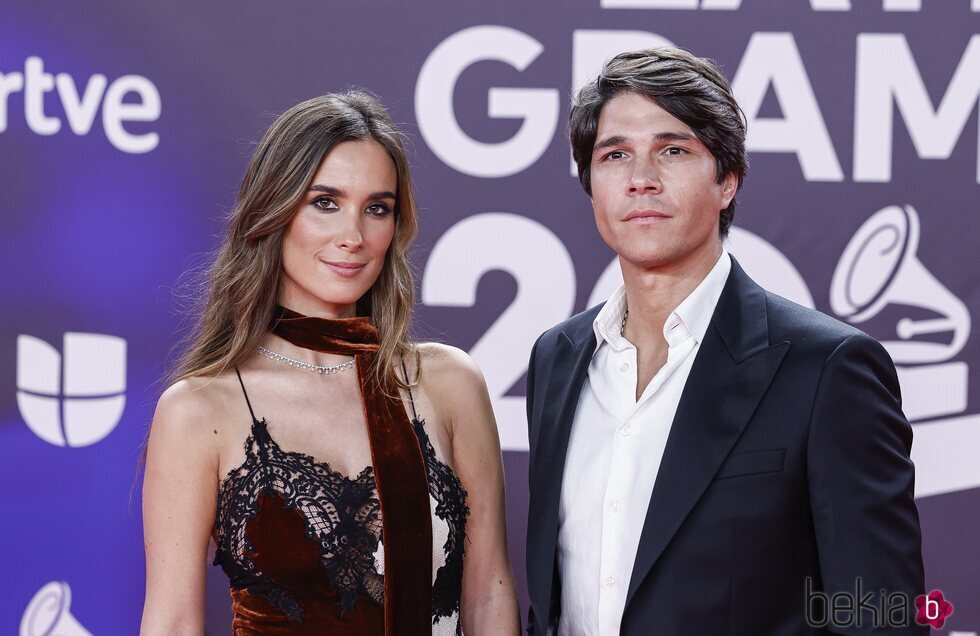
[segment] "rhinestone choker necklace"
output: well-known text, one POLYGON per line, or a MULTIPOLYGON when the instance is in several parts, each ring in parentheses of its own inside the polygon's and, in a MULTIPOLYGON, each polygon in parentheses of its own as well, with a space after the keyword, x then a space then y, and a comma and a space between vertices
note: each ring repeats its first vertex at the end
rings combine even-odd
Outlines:
POLYGON ((334 365, 318 365, 293 359, 268 349, 260 345, 258 348, 260 354, 274 361, 294 367, 321 374, 334 374, 345 371, 351 368, 355 365, 355 360, 353 359, 343 363, 334 365))

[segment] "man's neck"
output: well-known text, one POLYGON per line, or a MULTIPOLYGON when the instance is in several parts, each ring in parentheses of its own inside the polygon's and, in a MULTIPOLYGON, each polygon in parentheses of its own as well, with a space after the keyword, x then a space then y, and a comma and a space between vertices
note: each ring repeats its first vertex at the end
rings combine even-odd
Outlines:
POLYGON ((722 247, 719 241, 714 249, 707 249, 682 262, 659 268, 643 269, 634 267, 621 260, 627 299, 628 317, 624 325, 623 336, 636 347, 637 361, 635 399, 639 400, 651 380, 668 359, 668 344, 663 334, 663 327, 670 313, 697 288, 717 262, 722 253, 722 247))
POLYGON ((719 241, 713 249, 703 251, 682 262, 654 268, 642 268, 621 260, 624 281, 629 313, 624 335, 639 348, 644 342, 661 342, 663 327, 669 315, 705 278, 717 262, 722 253, 722 246, 719 241))

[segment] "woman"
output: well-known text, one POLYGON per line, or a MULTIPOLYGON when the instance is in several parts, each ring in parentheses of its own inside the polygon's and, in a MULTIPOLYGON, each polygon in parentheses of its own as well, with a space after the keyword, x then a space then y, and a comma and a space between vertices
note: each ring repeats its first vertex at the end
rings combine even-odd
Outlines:
POLYGON ((230 576, 235 635, 249 634, 516 634, 520 626, 505 539, 502 468, 496 429, 483 377, 466 354, 449 346, 411 343, 406 335, 415 293, 406 252, 418 228, 406 156, 398 132, 380 102, 364 92, 352 91, 304 101, 278 118, 266 132, 248 166, 225 242, 210 272, 210 291, 194 340, 158 404, 148 440, 143 507, 147 564, 147 592, 141 631, 145 634, 203 634, 206 556, 211 538, 216 542, 215 562, 230 576))

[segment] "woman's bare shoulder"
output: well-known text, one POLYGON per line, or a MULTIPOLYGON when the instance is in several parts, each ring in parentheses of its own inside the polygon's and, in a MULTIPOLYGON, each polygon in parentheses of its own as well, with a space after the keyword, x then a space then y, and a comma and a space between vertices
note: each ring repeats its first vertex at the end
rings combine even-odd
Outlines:
POLYGON ((482 371, 469 354, 459 348, 441 343, 427 342, 418 344, 422 362, 421 383, 428 394, 437 400, 449 406, 452 411, 465 412, 475 407, 487 408, 489 403, 486 384, 482 371))
POLYGON ((451 378, 455 381, 472 382, 476 381, 483 382, 483 375, 476 363, 468 353, 456 347, 442 343, 434 342, 423 342, 417 344, 422 358, 423 379, 427 373, 440 378, 451 378))
POLYGON ((159 412, 161 408, 167 413, 187 415, 202 411, 211 411, 224 405, 227 401, 232 387, 231 382, 237 383, 234 372, 225 373, 215 376, 194 376, 181 379, 170 386, 162 393, 157 406, 159 412))
POLYGON ((179 380, 166 389, 159 398, 153 420, 153 427, 162 426, 184 432, 195 433, 202 431, 204 423, 213 424, 227 419, 230 412, 237 412, 238 405, 235 400, 244 400, 234 370, 214 376, 193 376, 179 380))

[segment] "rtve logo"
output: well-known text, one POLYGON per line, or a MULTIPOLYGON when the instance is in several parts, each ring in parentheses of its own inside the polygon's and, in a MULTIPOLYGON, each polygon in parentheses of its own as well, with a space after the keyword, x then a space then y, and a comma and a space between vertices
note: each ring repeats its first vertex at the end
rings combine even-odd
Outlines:
POLYGON ((111 144, 123 152, 134 154, 147 153, 156 148, 160 140, 158 132, 133 133, 123 125, 132 122, 156 122, 161 114, 161 98, 157 88, 148 78, 138 75, 125 75, 110 82, 104 74, 95 73, 82 83, 66 73, 51 74, 45 71, 43 58, 32 56, 26 59, 23 71, 0 71, 0 134, 8 128, 8 103, 14 94, 22 93, 23 112, 29 129, 37 135, 54 135, 62 129, 62 120, 46 111, 46 106, 56 100, 46 100, 47 93, 54 92, 59 99, 66 121, 74 134, 84 136, 89 135, 101 106, 103 132, 111 144))
POLYGON ((46 342, 33 336, 19 335, 17 343, 17 401, 20 412, 28 426, 38 437, 53 445, 76 447, 92 445, 106 437, 117 425, 125 407, 126 369, 126 341, 119 337, 97 334, 67 332, 64 336, 63 355, 46 342))

